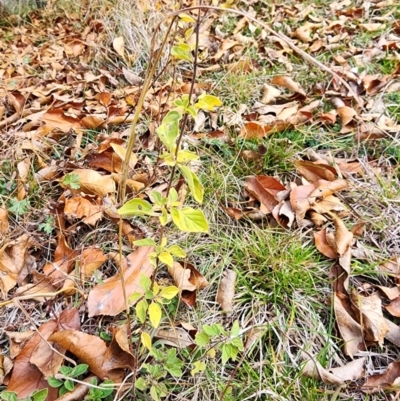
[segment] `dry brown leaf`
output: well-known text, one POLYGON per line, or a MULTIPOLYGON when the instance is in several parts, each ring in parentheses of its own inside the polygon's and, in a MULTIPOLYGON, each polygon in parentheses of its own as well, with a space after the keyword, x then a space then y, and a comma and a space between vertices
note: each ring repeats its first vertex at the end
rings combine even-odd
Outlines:
POLYGON ((8 232, 9 229, 8 212, 6 208, 0 207, 0 234, 4 234, 8 232))
POLYGON ((122 70, 123 74, 125 78, 130 84, 135 86, 139 86, 143 83, 143 79, 131 71, 123 67, 122 70))
POLYGON ((290 194, 290 202, 293 210, 295 214, 299 225, 300 225, 311 206, 309 199, 310 194, 315 190, 316 186, 315 184, 306 185, 298 186, 293 189, 290 194))
POLYGON ((292 209, 290 202, 282 200, 279 204, 276 205, 272 211, 273 216, 280 226, 286 229, 290 228, 293 224, 295 219, 295 215, 292 209))
POLYGON ((120 36, 113 39, 112 45, 114 49, 117 53, 119 55, 122 57, 124 57, 125 53, 125 49, 124 44, 125 46, 124 39, 122 36, 120 36))
POLYGON ((328 181, 320 180, 314 183, 315 185, 315 190, 310 193, 309 198, 325 198, 337 192, 347 188, 348 184, 346 180, 342 179, 338 179, 334 181, 328 181))
POLYGON ((350 303, 346 295, 336 292, 335 291, 334 300, 334 309, 336 318, 336 322, 341 336, 344 342, 343 348, 345 355, 352 357, 359 351, 364 349, 364 340, 361 326, 352 316, 350 303))
POLYGON ((25 278, 28 274, 36 268, 36 260, 29 252, 30 248, 36 244, 33 238, 26 234, 25 234, 16 240, 6 243, 0 250, 0 283, 1 297, 5 297, 10 290, 17 284, 22 285, 25 278))
POLYGON ((279 203, 276 197, 277 193, 281 191, 285 190, 285 187, 278 181, 272 177, 266 176, 255 176, 251 177, 248 177, 244 183, 244 187, 248 193, 258 200, 261 204, 260 210, 265 214, 273 213, 272 212, 275 206, 279 203))
POLYGON ((159 339, 159 342, 163 344, 179 348, 186 348, 194 345, 194 341, 186 330, 180 327, 176 327, 171 329, 166 330, 162 330, 158 329, 155 333, 154 336, 159 339))
POLYGON ((334 181, 337 175, 335 168, 325 164, 319 164, 314 162, 299 160, 293 163, 300 175, 301 175, 305 178, 310 182, 314 182, 320 180, 334 181))
POLYGON ((269 104, 275 101, 275 100, 281 93, 281 91, 274 87, 266 84, 264 84, 262 90, 262 97, 261 102, 265 104, 269 104))
POLYGON ((228 269, 223 273, 223 277, 220 282, 217 293, 216 297, 216 301, 224 312, 231 312, 233 309, 233 300, 235 293, 235 285, 237 276, 236 272, 230 269, 228 269))
POLYGON ((268 135, 272 135, 273 133, 280 132, 289 127, 291 123, 277 120, 269 124, 263 124, 255 122, 248 122, 243 125, 240 132, 239 137, 249 139, 261 139, 268 135))
POLYGON ((208 285, 208 282, 194 266, 190 263, 186 263, 183 265, 177 262, 174 262, 173 267, 168 267, 168 271, 173 278, 176 285, 179 288, 182 301, 189 306, 194 306, 196 302, 196 296, 197 290, 205 289, 208 285))
POLYGON ((388 367, 388 368, 384 373, 380 374, 373 375, 368 377, 365 383, 362 388, 362 391, 366 393, 376 393, 384 391, 397 391, 400 374, 400 362, 391 362, 388 367))
POLYGON ((352 290, 351 297, 353 303, 362 314, 362 319, 364 335, 365 340, 373 342, 377 342, 382 346, 386 335, 389 330, 382 312, 382 302, 378 293, 374 293, 368 296, 364 296, 353 291, 352 290))
POLYGON ((103 380, 109 379, 119 383, 124 377, 124 368, 132 369, 134 366, 134 359, 132 355, 122 350, 114 336, 113 340, 109 346, 103 340, 96 336, 88 334, 75 330, 67 330, 51 335, 49 340, 58 344, 76 356, 81 361, 89 365, 89 369, 97 376, 103 380))
POLYGON ((70 173, 79 176, 79 185, 80 185, 78 190, 74 190, 70 188, 70 190, 78 193, 82 192, 86 194, 97 195, 101 197, 104 197, 115 192, 116 188, 115 183, 111 176, 106 175, 102 175, 97 172, 93 170, 85 169, 76 169, 70 173))
POLYGON ((47 293, 47 294, 55 292, 55 289, 50 280, 46 275, 38 273, 37 271, 32 271, 31 275, 33 282, 19 287, 15 292, 15 296, 24 295, 24 297, 29 295, 32 296, 28 299, 42 302, 46 299, 51 299, 51 296, 47 295, 46 297, 43 297, 38 294, 43 293, 47 293))
POLYGON ((307 361, 305 367, 304 365, 303 373, 305 376, 319 380, 322 380, 325 384, 329 384, 340 385, 347 381, 352 381, 357 380, 363 377, 364 373, 364 365, 366 358, 364 357, 350 362, 342 366, 334 368, 327 369, 323 368, 321 364, 315 359, 311 359, 307 356, 304 357, 307 361))
MULTIPOLYGON (((396 317, 400 317, 400 296, 396 297, 397 298, 392 299, 389 305, 385 306, 385 308, 391 315, 396 317)), ((398 288, 396 287, 397 292, 398 292, 398 288)))
POLYGON ((100 92, 98 95, 98 96, 100 103, 106 107, 110 105, 112 98, 112 96, 110 92, 104 91, 106 92, 100 92))
POLYGON ((21 332, 17 332, 5 331, 5 332, 9 339, 10 343, 10 357, 13 359, 17 358, 16 357, 21 351, 24 347, 26 343, 35 333, 34 331, 21 332))
POLYGON ((335 250, 331 247, 327 240, 326 236, 327 232, 326 229, 324 229, 317 232, 314 232, 314 236, 316 248, 325 256, 332 259, 337 259, 339 256, 335 250))
POLYGON ((50 278, 53 285, 57 288, 61 287, 62 283, 64 282, 68 275, 71 271, 77 257, 79 253, 75 250, 72 250, 67 243, 65 238, 63 234, 59 231, 58 238, 58 243, 54 255, 54 262, 46 264, 43 268, 44 273, 50 278))
POLYGON ((51 127, 51 128, 59 130, 66 133, 70 131, 71 129, 76 131, 80 130, 84 127, 81 122, 78 118, 70 116, 65 115, 63 111, 59 109, 55 110, 50 110, 45 113, 40 119, 45 122, 47 126, 51 127))
POLYGON ((27 180, 30 168, 30 160, 29 158, 25 158, 25 159, 17 164, 18 176, 18 181, 17 179, 18 184, 17 189, 17 198, 18 200, 22 200, 26 197, 25 184, 27 180))
MULTIPOLYGON (((125 309, 121 280, 118 273, 114 276, 107 279, 101 284, 96 285, 89 293, 88 302, 89 317, 99 315, 108 315, 115 316, 125 309)), ((141 273, 149 277, 152 275, 154 268, 149 262, 149 254, 153 251, 153 247, 140 247, 137 251, 133 252, 124 259, 122 268, 125 280, 125 290, 128 297, 135 292, 144 293, 139 282, 141 273)))
POLYGON ((85 198, 81 196, 73 196, 75 197, 65 199, 64 214, 67 219, 82 219, 83 223, 93 226, 95 226, 99 220, 103 218, 102 206, 97 203, 95 199, 85 198))
MULTIPOLYGON (((116 143, 112 143, 110 144, 115 153, 119 156, 122 161, 125 161, 126 155, 126 148, 125 148, 120 145, 116 143)), ((129 163, 129 167, 132 171, 134 169, 138 160, 137 156, 133 153, 130 156, 129 163)))
POLYGON ((342 220, 336 216, 333 219, 336 231, 335 232, 335 240, 336 250, 338 254, 342 257, 350 248, 353 240, 353 232, 349 231, 342 220))
MULTIPOLYGON (((400 256, 396 256, 384 263, 378 266, 379 271, 389 273, 389 275, 393 275, 393 276, 398 278, 400 274, 400 256)), ((399 280, 400 279, 396 280, 399 281, 399 280)))
POLYGON ((11 372, 13 365, 13 363, 11 359, 4 355, 0 355, 0 385, 6 384, 8 383, 8 379, 7 377, 10 372, 11 372))
POLYGON ((272 79, 271 84, 281 86, 292 91, 300 94, 304 96, 305 99, 306 95, 306 94, 303 88, 291 78, 287 76, 277 76, 272 79))

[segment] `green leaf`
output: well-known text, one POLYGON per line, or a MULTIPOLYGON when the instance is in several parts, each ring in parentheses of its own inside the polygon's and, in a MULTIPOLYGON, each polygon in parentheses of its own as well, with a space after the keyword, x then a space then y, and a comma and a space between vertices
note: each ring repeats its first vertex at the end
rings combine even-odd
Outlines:
POLYGON ((154 282, 153 285, 153 292, 154 296, 158 296, 156 295, 159 293, 160 289, 158 284, 156 283, 158 282, 154 282))
POLYGON ((135 308, 137 316, 140 322, 143 323, 145 322, 147 313, 148 305, 147 301, 144 299, 137 303, 136 308, 135 308))
POLYGON ((156 133, 164 145, 169 151, 173 150, 175 146, 176 140, 179 134, 179 123, 182 117, 182 114, 175 110, 172 110, 165 116, 163 120, 161 125, 156 129, 156 133))
POLYGON ((72 380, 66 379, 68 380, 65 380, 64 384, 65 388, 69 391, 73 391, 74 389, 74 382, 70 381, 72 380))
POLYGON ((126 203, 120 208, 117 211, 118 214, 123 215, 127 215, 142 216, 144 215, 153 216, 154 214, 152 206, 150 203, 144 200, 137 198, 131 200, 126 203))
POLYGON ((17 217, 27 213, 28 210, 30 205, 27 199, 24 199, 20 201, 16 199, 11 199, 9 202, 10 206, 7 207, 8 211, 12 213, 17 217))
POLYGON ((213 324, 215 325, 203 325, 203 331, 209 335, 210 336, 217 336, 221 334, 223 334, 224 330, 222 326, 217 324, 213 324))
POLYGON ((65 376, 70 376, 71 373, 73 369, 73 367, 71 367, 63 365, 63 366, 60 367, 60 373, 65 376))
POLYGON ((151 350, 152 348, 152 343, 150 335, 146 332, 142 332, 141 335, 141 342, 147 349, 151 350))
POLYGON ((138 246, 155 246, 156 244, 154 240, 149 238, 146 239, 136 240, 132 242, 133 245, 138 246))
POLYGON ((43 389, 34 391, 31 395, 31 397, 33 400, 34 401, 45 401, 47 397, 48 393, 48 389, 47 388, 43 389))
POLYGON ((231 344, 240 351, 243 351, 243 342, 241 338, 237 337, 236 337, 231 340, 230 339, 230 344, 231 344))
POLYGON ((190 189, 191 193, 193 197, 197 202, 202 203, 203 199, 204 189, 197 176, 191 171, 189 167, 183 165, 179 165, 179 168, 187 183, 190 189))
POLYGON ((208 232, 208 224, 206 220, 202 211, 188 207, 179 210, 171 208, 171 214, 173 221, 178 228, 182 231, 187 232, 208 232))
POLYGON ((150 278, 146 275, 142 273, 140 275, 139 282, 142 289, 145 290, 145 291, 150 289, 152 284, 152 282, 150 278))
POLYGON ((192 62, 193 59, 190 46, 189 45, 184 43, 181 43, 177 46, 173 46, 171 49, 171 55, 176 58, 187 61, 192 62))
POLYGON ((153 299, 154 297, 153 291, 149 290, 146 290, 145 293, 145 298, 149 300, 153 299))
POLYGON ((172 187, 169 192, 168 197, 168 201, 170 204, 178 201, 179 197, 179 196, 175 188, 172 187))
POLYGON ((191 375, 193 376, 198 373, 205 371, 206 367, 206 363, 203 361, 197 361, 193 363, 194 367, 191 371, 191 375))
POLYGON ((61 396, 67 393, 68 391, 65 386, 64 384, 61 388, 60 386, 59 392, 59 396, 61 396))
POLYGON ((156 191, 152 191, 149 195, 149 196, 153 203, 160 205, 164 204, 164 198, 160 192, 156 191))
POLYGON ((74 378, 79 376, 83 374, 87 371, 89 366, 86 364, 80 364, 76 366, 75 366, 72 371, 70 375, 69 376, 74 378))
POLYGON ((159 394, 155 385, 152 385, 150 389, 150 394, 154 401, 161 401, 159 394))
POLYGON ((8 391, 4 391, 0 393, 1 399, 7 401, 17 401, 17 394, 14 392, 8 391))
POLYGON ((225 364, 232 356, 232 346, 229 344, 224 344, 221 346, 222 358, 222 364, 225 364))
POLYGON ((179 17, 182 21, 186 22, 190 22, 195 23, 196 21, 193 17, 185 13, 181 13, 180 15, 179 13, 179 17))
POLYGON ((169 286, 164 288, 163 288, 160 293, 160 297, 164 298, 169 300, 175 297, 179 292, 179 288, 178 288, 175 286, 169 286))
POLYGON ((212 95, 204 94, 202 94, 199 98, 197 103, 194 105, 196 108, 205 110, 210 111, 214 111, 215 107, 218 107, 222 105, 222 103, 220 99, 212 95))
POLYGON ((80 187, 80 176, 74 173, 69 173, 64 176, 61 182, 66 186, 72 189, 79 189, 80 187))
POLYGON ((62 386, 63 385, 63 381, 60 380, 55 378, 56 377, 49 377, 47 380, 49 385, 54 388, 57 388, 62 386))
POLYGON ((185 150, 182 150, 178 152, 177 158, 177 162, 180 163, 186 163, 190 161, 197 160, 199 159, 198 155, 193 152, 185 150))
POLYGON ((198 113, 195 107, 193 106, 188 106, 186 109, 187 112, 191 115, 192 115, 193 118, 196 118, 198 113))
POLYGON ((158 303, 154 302, 152 302, 149 307, 148 312, 149 310, 149 316, 151 324, 154 328, 157 328, 159 325, 162 317, 162 313, 161 308, 158 303))
POLYGON ((143 391, 146 389, 147 385, 146 381, 141 377, 140 377, 136 379, 135 383, 135 387, 140 390, 143 391))
POLYGON ((162 215, 159 216, 160 223, 163 227, 164 226, 168 223, 168 214, 166 208, 162 207, 164 208, 161 209, 162 215))
POLYGON ((163 263, 170 267, 174 266, 173 265, 173 258, 171 254, 166 250, 164 251, 162 251, 159 255, 159 260, 163 263))
POLYGON ((240 334, 240 326, 238 320, 235 320, 232 326, 231 332, 231 336, 236 337, 240 334))
POLYGON ((198 332, 195 337, 195 343, 200 346, 205 346, 210 342, 210 338, 209 335, 204 332, 198 332))
POLYGON ((129 301, 134 302, 138 301, 139 299, 143 297, 143 294, 138 292, 135 292, 129 296, 129 301))
POLYGON ((182 371, 180 366, 178 365, 169 365, 164 368, 173 376, 176 377, 181 377, 182 375, 182 371))
POLYGON ((114 382, 111 380, 105 380, 104 382, 99 385, 102 387, 101 393, 102 391, 102 398, 108 397, 114 390, 114 382))
POLYGON ((184 258, 186 257, 186 253, 184 252, 182 248, 177 245, 173 245, 166 249, 172 254, 172 255, 180 258, 184 258))

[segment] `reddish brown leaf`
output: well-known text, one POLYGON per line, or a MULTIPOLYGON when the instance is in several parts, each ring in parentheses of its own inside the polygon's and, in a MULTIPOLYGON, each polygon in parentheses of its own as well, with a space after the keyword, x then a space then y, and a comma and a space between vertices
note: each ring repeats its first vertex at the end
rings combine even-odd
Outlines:
POLYGON ((300 175, 301 175, 305 178, 310 182, 314 182, 320 180, 334 181, 337 175, 335 168, 325 164, 320 164, 313 162, 300 160, 293 163, 300 175))
POLYGON ((97 376, 103 380, 109 379, 115 382, 120 382, 124 375, 124 369, 129 368, 133 368, 134 364, 134 359, 132 355, 122 350, 114 336, 113 340, 109 346, 99 337, 74 330, 66 330, 52 335, 49 340, 58 344, 73 354, 83 362, 89 365, 89 369, 97 376))
POLYGON ((244 184, 244 188, 255 198, 262 204, 260 209, 263 213, 267 214, 271 213, 275 206, 279 203, 276 197, 277 193, 281 191, 285 190, 285 187, 278 181, 272 177, 266 176, 254 176, 246 179, 244 184))
POLYGON ((329 244, 326 237, 326 229, 316 232, 314 232, 314 236, 316 248, 325 256, 332 259, 337 259, 339 255, 337 253, 329 244))
POLYGON ((400 296, 398 296, 390 302, 390 304, 385 307, 388 312, 393 316, 398 317, 400 317, 400 296))
POLYGON ((287 122, 278 120, 268 124, 263 124, 255 122, 248 122, 243 125, 240 132, 239 137, 249 139, 261 139, 268 135, 270 135, 274 133, 283 131, 292 124, 287 122))
POLYGON ((291 78, 287 76, 277 76, 272 79, 271 84, 281 86, 285 88, 300 94, 304 96, 305 99, 306 95, 306 94, 302 87, 291 78))
POLYGON ((9 228, 8 213, 7 209, 0 207, 0 234, 4 234, 8 232, 9 228))
POLYGON ((75 130, 79 130, 83 128, 81 121, 77 118, 70 116, 65 115, 63 111, 59 109, 54 110, 50 110, 45 113, 40 119, 45 122, 47 126, 48 126, 54 129, 57 129, 63 132, 68 132, 72 129, 75 130))
MULTIPOLYGON (((90 317, 98 315, 109 315, 114 316, 125 310, 125 306, 120 275, 116 275, 104 281, 104 283, 96 285, 89 294, 88 301, 88 308, 90 317)), ((139 283, 140 275, 144 274, 149 277, 152 275, 154 268, 149 262, 148 258, 153 249, 152 247, 141 247, 126 257, 123 262, 122 268, 125 280, 125 289, 127 296, 137 292, 144 293, 139 283)))
POLYGON ((75 196, 71 198, 67 198, 65 202, 64 213, 67 219, 82 219, 83 223, 94 226, 103 216, 102 206, 94 199, 85 198, 81 196, 75 196))

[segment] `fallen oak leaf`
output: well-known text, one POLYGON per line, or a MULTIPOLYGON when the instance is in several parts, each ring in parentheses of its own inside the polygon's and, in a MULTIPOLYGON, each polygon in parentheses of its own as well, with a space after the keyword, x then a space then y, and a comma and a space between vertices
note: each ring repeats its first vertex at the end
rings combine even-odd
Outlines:
POLYGON ((223 277, 220 282, 217 293, 216 297, 216 301, 224 312, 231 312, 233 309, 233 300, 235 292, 235 285, 237 276, 236 272, 230 269, 228 269, 223 273, 223 277))

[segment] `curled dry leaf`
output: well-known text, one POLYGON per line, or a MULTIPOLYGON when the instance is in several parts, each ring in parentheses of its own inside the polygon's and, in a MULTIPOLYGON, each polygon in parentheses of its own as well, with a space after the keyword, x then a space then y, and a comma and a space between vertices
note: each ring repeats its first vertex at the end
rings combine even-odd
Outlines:
POLYGON ((124 369, 128 368, 132 369, 134 366, 134 358, 131 354, 124 351, 116 340, 115 335, 110 345, 98 337, 75 330, 66 330, 50 336, 49 340, 58 344, 73 354, 83 362, 89 365, 89 369, 97 376, 103 380, 109 379, 119 383, 123 378, 124 374, 124 369))
MULTIPOLYGON (((109 315, 114 316, 125 310, 125 306, 120 274, 116 275, 107 279, 101 284, 96 285, 89 294, 88 301, 88 308, 90 317, 98 315, 109 315)), ((125 280, 125 290, 128 297, 135 292, 144 293, 140 283, 140 275, 144 274, 149 277, 152 275, 154 268, 149 262, 149 254, 153 251, 153 247, 141 247, 126 257, 123 262, 121 268, 123 272, 125 280)))
POLYGON ((97 195, 101 197, 104 197, 115 192, 115 183, 111 176, 102 175, 97 172, 93 170, 87 169, 75 169, 70 174, 76 175, 79 179, 79 189, 75 190, 72 188, 68 188, 73 192, 83 193, 91 195, 97 195))
POLYGON ((325 164, 321 164, 309 161, 298 160, 293 163, 295 166, 299 174, 305 178, 310 182, 314 182, 319 180, 334 181, 337 175, 335 168, 325 164))
POLYGON ((29 252, 30 248, 36 244, 33 238, 26 234, 25 234, 16 240, 6 243, 0 250, 0 284, 1 296, 5 297, 10 290, 18 283, 21 285, 28 274, 36 268, 36 260, 29 252))
POLYGON ((336 321, 341 337, 344 341, 343 348, 344 353, 352 358, 359 351, 365 349, 364 343, 364 339, 361 325, 354 319, 350 302, 347 296, 338 292, 335 292, 334 299, 334 308, 336 321))
POLYGON ((308 377, 323 381, 326 384, 340 385, 347 381, 352 381, 360 379, 364 376, 364 366, 366 358, 364 357, 350 362, 343 366, 327 369, 323 368, 321 364, 315 359, 311 359, 306 355, 304 355, 307 361, 305 365, 303 370, 303 374, 308 377))
POLYGON ((290 228, 293 224, 295 219, 295 215, 292 209, 290 202, 282 200, 279 204, 276 205, 272 211, 273 216, 280 226, 286 229, 290 228))
POLYGON ((377 342, 382 346, 386 335, 389 330, 382 312, 382 302, 378 293, 374 293, 369 296, 364 296, 353 291, 351 293, 351 297, 353 304, 359 310, 362 315, 361 320, 363 324, 364 337, 366 341, 377 342))
POLYGON ((265 84, 264 83, 262 90, 262 97, 261 102, 265 104, 269 104, 273 102, 281 93, 281 91, 272 86, 265 84))
POLYGON ((81 196, 73 196, 75 197, 65 199, 64 214, 67 219, 82 219, 82 222, 89 225, 95 226, 98 221, 103 217, 102 206, 97 203, 95 199, 91 199, 85 198, 81 196))
POLYGON ((362 391, 366 393, 375 393, 383 391, 398 391, 398 380, 400 376, 400 362, 393 362, 389 364, 388 369, 384 373, 380 374, 373 375, 367 378, 367 380, 363 386, 362 391))
POLYGON ((121 36, 114 38, 112 45, 114 49, 117 53, 119 56, 124 57, 125 50, 124 45, 124 38, 121 36))
POLYGON ((378 266, 379 271, 387 273, 394 276, 398 278, 398 283, 399 281, 400 267, 400 256, 396 256, 384 263, 378 266))
POLYGON ((279 203, 276 198, 276 194, 286 189, 279 181, 278 181, 272 177, 266 176, 255 176, 247 178, 244 184, 244 188, 255 198, 261 203, 260 209, 263 213, 268 214, 272 212, 275 206, 279 203))
POLYGON ((303 88, 291 78, 287 76, 277 76, 272 79, 271 84, 279 86, 281 86, 292 91, 300 94, 304 96, 305 99, 306 95, 306 94, 303 88))
POLYGON ((9 382, 8 381, 7 377, 11 370, 13 366, 13 363, 11 359, 4 355, 0 355, 0 385, 6 384, 9 382))
POLYGON ((172 267, 168 267, 169 272, 173 278, 176 285, 179 288, 182 301, 189 306, 194 306, 196 302, 196 292, 207 287, 208 286, 208 282, 196 268, 192 264, 188 263, 181 264, 177 262, 174 262, 172 267))
POLYGON ((5 331, 6 334, 9 339, 10 345, 10 355, 11 359, 15 359, 16 357, 21 351, 24 347, 26 343, 35 333, 34 331, 21 332, 17 332, 5 331))
POLYGON ((223 277, 220 282, 217 293, 216 297, 216 301, 224 312, 231 312, 233 309, 233 300, 235 292, 235 286, 237 274, 232 269, 228 269, 223 273, 223 277))
POLYGON ((45 293, 50 294, 55 292, 55 289, 50 280, 47 276, 36 271, 33 271, 31 275, 33 282, 19 287, 15 292, 15 296, 24 295, 24 297, 29 295, 32 296, 28 299, 37 301, 42 303, 46 299, 50 299, 52 298, 49 294, 45 297, 39 295, 45 293))
MULTIPOLYGON (((392 300, 389 305, 388 304, 385 308, 391 315, 396 317, 400 317, 400 296, 395 297, 397 298, 392 299, 392 300)), ((395 289, 398 290, 397 286, 395 289)))

